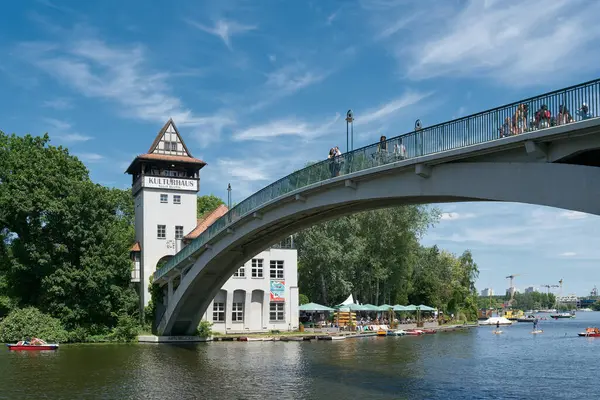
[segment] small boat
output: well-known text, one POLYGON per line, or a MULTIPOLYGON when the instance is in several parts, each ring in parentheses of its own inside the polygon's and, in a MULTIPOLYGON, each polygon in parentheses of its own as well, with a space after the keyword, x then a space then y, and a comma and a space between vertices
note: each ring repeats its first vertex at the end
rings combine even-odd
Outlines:
POLYGON ((403 330, 388 330, 387 332, 387 336, 402 336, 406 335, 406 332, 403 330))
POLYGON ((532 315, 528 315, 528 316, 520 318, 517 319, 518 322, 533 322, 536 318, 536 317, 532 315))
POLYGON ((433 329, 424 329, 422 330, 424 334, 436 334, 437 332, 437 330, 433 329))
POLYGON ((415 329, 410 329, 406 331, 406 335, 413 336, 417 336, 422 335, 425 333, 421 330, 415 329))
POLYGON ((379 329, 377 332, 377 336, 387 336, 388 331, 387 331, 383 329, 379 329))
POLYGON ((565 312, 561 313, 551 314, 550 317, 555 319, 570 318, 575 318, 575 314, 574 312, 568 313, 569 312, 565 312))
POLYGON ((579 333, 578 336, 583 337, 600 337, 600 329, 596 327, 594 328, 586 328, 586 331, 584 332, 579 333))
POLYGON ((532 334, 539 334, 543 333, 543 330, 535 330, 530 333, 532 334))
POLYGON ((20 341, 15 344, 7 344, 8 350, 21 351, 34 351, 53 350, 57 350, 60 344, 49 344, 41 339, 35 338, 30 341, 20 341))
POLYGON ((493 334, 501 334, 504 332, 500 330, 495 330, 494 329, 493 334))

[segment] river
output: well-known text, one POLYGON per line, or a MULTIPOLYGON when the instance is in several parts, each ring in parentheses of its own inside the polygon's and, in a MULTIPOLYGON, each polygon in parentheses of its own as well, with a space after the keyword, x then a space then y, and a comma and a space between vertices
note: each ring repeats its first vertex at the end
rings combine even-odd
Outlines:
POLYGON ((538 335, 530 334, 532 324, 522 323, 503 328, 504 334, 494 336, 492 327, 473 328, 465 332, 453 332, 417 337, 401 337, 350 339, 342 341, 282 342, 218 342, 193 345, 118 344, 96 345, 64 345, 56 352, 31 353, 0 351, 0 399, 339 399, 572 399, 595 398, 600 392, 598 385, 598 356, 600 352, 600 339, 576 337, 586 326, 600 326, 600 312, 578 313, 575 320, 541 321, 540 327, 545 333, 538 335))

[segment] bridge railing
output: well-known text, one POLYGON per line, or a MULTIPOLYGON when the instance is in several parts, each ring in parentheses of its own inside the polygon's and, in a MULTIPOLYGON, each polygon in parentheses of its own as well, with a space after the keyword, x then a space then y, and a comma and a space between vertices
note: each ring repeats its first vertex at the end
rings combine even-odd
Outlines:
POLYGON ((195 253, 205 244, 228 226, 270 201, 295 190, 339 176, 394 162, 442 152, 496 140, 510 136, 517 135, 598 116, 600 111, 600 79, 554 91, 468 116, 417 130, 366 146, 337 157, 312 164, 274 182, 245 199, 216 221, 205 231, 179 252, 154 274, 155 282, 184 260, 195 253), (545 118, 545 110, 549 111, 550 119, 545 118), (587 113, 581 110, 585 102, 587 113))

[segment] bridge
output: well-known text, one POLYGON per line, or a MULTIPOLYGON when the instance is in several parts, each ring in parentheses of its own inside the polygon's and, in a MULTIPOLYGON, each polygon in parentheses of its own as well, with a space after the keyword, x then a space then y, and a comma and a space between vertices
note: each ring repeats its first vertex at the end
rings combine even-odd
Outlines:
POLYGON ((220 288, 242 264, 255 254, 293 233, 320 222, 361 211, 401 205, 449 202, 484 201, 516 202, 549 206, 600 215, 600 119, 596 117, 600 109, 600 79, 598 79, 408 133, 343 154, 335 159, 322 161, 295 172, 269 185, 239 203, 154 273, 154 282, 164 289, 164 302, 157 308, 156 333, 160 335, 189 335, 193 333, 210 303, 220 288), (579 110, 571 114, 566 109, 579 110), (546 115, 548 109, 554 116, 546 115))

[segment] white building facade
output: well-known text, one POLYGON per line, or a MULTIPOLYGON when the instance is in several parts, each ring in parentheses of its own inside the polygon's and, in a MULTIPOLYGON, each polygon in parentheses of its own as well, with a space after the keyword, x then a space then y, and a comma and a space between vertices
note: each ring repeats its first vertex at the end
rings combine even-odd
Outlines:
MULTIPOLYGON (((150 301, 149 287, 152 274, 188 243, 196 238, 229 209, 222 205, 201 218, 197 219, 197 195, 200 188, 200 169, 206 165, 203 161, 192 157, 173 121, 169 120, 159 132, 147 153, 137 156, 125 172, 132 174, 132 193, 134 197, 135 217, 135 243, 130 250, 133 263, 132 282, 139 283, 140 305, 143 309, 150 301)), ((213 330, 220 332, 254 332, 297 329, 299 300, 297 276, 297 255, 292 238, 288 239, 275 247, 263 251, 244 264, 221 289, 205 313, 205 319, 214 323, 213 330)))
POLYGON ((203 319, 213 323, 212 330, 221 333, 240 333, 263 332, 273 330, 287 331, 297 329, 299 325, 299 298, 297 276, 297 251, 292 248, 271 248, 260 253, 240 267, 221 289, 209 307, 203 319))
POLYGON ((494 292, 492 288, 486 288, 481 291, 481 296, 483 297, 487 297, 494 296, 494 292))
POLYGON ((535 287, 533 286, 528 286, 530 287, 525 288, 524 292, 527 293, 532 293, 540 291, 535 287))

